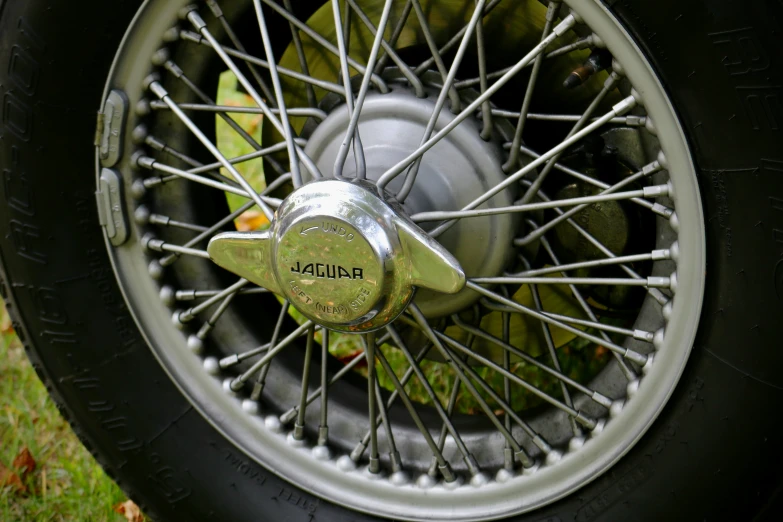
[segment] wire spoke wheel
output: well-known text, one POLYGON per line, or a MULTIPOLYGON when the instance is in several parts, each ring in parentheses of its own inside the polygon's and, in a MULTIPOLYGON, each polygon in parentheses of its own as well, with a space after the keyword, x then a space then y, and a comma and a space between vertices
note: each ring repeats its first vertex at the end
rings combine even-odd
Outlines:
POLYGON ((701 203, 689 151, 670 102, 641 52, 609 14, 593 2, 365 0, 318 2, 251 0, 239 2, 148 2, 137 15, 115 59, 105 92, 128 106, 129 133, 118 144, 125 153, 114 163, 108 150, 99 152, 98 179, 105 188, 119 172, 131 210, 130 241, 109 248, 117 276, 135 318, 158 359, 195 407, 221 432, 267 468, 323 499, 369 514, 394 518, 470 520, 508 516, 543 506, 586 484, 628 451, 655 419, 677 382, 692 345, 701 308, 705 259, 701 203))

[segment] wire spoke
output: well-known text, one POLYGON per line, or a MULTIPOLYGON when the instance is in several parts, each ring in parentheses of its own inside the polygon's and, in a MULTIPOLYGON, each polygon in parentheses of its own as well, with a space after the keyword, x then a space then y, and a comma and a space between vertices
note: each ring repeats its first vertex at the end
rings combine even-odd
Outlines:
MULTIPOLYGON (((294 132, 291 127, 284 98, 284 94, 277 69, 276 62, 266 22, 261 5, 260 0, 254 0, 254 4, 266 57, 270 65, 269 71, 271 77, 277 104, 280 113, 284 139, 287 145, 287 150, 289 158, 289 165, 294 187, 297 188, 302 185, 302 180, 301 173, 299 169, 299 160, 297 146, 294 140, 294 132)), ((254 98, 261 98, 256 92, 254 98)), ((296 35, 293 40, 298 41, 296 35)))
MULTIPOLYGON (((233 73, 257 105, 263 110, 265 118, 271 123, 280 134, 286 137, 286 142, 291 145, 310 174, 315 177, 322 177, 321 173, 312 161, 300 147, 293 142, 290 135, 286 129, 289 123, 286 118, 286 127, 270 109, 244 74, 207 28, 206 24, 196 11, 191 11, 187 15, 188 19, 204 38, 211 43, 212 47, 224 63, 233 73)), ((279 82, 276 68, 271 55, 266 56, 270 62, 270 75, 279 82)), ((294 163, 295 155, 288 159, 294 163)), ((278 92, 278 97, 282 97, 282 92, 278 92)))
MULTIPOLYGON (((486 0, 478 0, 466 32, 462 40, 450 67, 448 74, 445 79, 431 116, 421 141, 420 147, 430 139, 439 118, 449 92, 454 92, 453 102, 458 105, 452 107, 453 112, 459 111, 460 105, 458 96, 452 86, 469 45, 472 33, 481 19, 486 0)), ((412 189, 420 167, 422 156, 420 155, 414 161, 407 173, 402 187, 396 195, 396 199, 400 202, 404 202, 412 189)), ((428 31, 426 20, 422 13, 421 18, 422 29, 428 31)), ((384 179, 385 173, 378 182, 379 191, 385 186, 384 179)), ((417 16, 422 9, 418 6, 418 0, 414 0, 414 6, 417 10, 417 16)), ((437 49, 432 52, 437 53, 437 49)))
MULTIPOLYGON (((411 0, 421 27, 422 33, 442 79, 444 87, 446 85, 448 74, 448 70, 445 65, 439 52, 428 22, 419 0, 411 0)), ((461 105, 461 101, 457 92, 452 86, 448 90, 452 105, 452 111, 457 112, 461 105)))
POLYGON ((523 305, 515 302, 487 289, 472 281, 467 281, 466 286, 487 297, 507 306, 515 309, 522 313, 533 317, 543 322, 553 325, 585 339, 603 346, 622 355, 625 358, 640 365, 644 365, 647 359, 645 355, 604 340, 569 325, 523 305))
MULTIPOLYGON (((280 74, 302 82, 308 85, 312 85, 345 97, 345 92, 342 86, 338 84, 313 77, 301 73, 278 65, 275 70, 280 74)), ((268 69, 271 67, 268 62, 245 52, 221 44, 220 48, 228 55, 242 60, 250 65, 257 65, 268 69)), ((213 44, 205 38, 199 34, 191 31, 184 30, 179 33, 181 39, 214 48, 213 44)), ((268 99, 273 100, 275 96, 269 96, 268 99)))
MULTIPOLYGON (((438 55, 444 55, 454 47, 463 37, 468 30, 468 25, 465 25, 451 37, 449 41, 442 47, 438 51, 438 55)), ((420 64, 414 69, 415 75, 421 75, 435 63, 434 55, 420 64)), ((502 0, 491 0, 484 9, 482 17, 486 17, 502 0)))
MULTIPOLYGON (((613 252, 600 241, 582 227, 571 218, 565 221, 592 245, 602 252, 602 254, 608 258, 613 259, 618 256, 613 252)), ((662 305, 669 301, 669 297, 664 294, 657 288, 648 288, 648 293, 662 305)), ((620 264, 620 268, 624 271, 631 277, 635 279, 644 279, 640 275, 626 264, 620 264)), ((549 199, 543 191, 539 190, 537 196, 544 201, 549 201, 549 199)), ((564 213, 560 208, 554 208, 554 211, 559 214, 564 213)))
MULTIPOLYGON (((585 111, 582 116, 574 125, 566 137, 566 141, 574 136, 578 135, 590 119, 600 104, 612 90, 614 90, 620 78, 616 72, 612 72, 602 88, 585 111)), ((553 168, 565 149, 549 157, 546 164, 530 187, 526 191, 521 200, 522 203, 526 203, 532 200, 553 168)), ((634 100, 627 104, 631 106, 621 111, 612 111, 612 117, 606 119, 603 123, 607 123, 613 117, 622 115, 622 112, 626 112, 635 106, 636 100, 631 96, 623 101, 634 100)), ((588 129, 593 126, 603 118, 599 118, 600 119, 587 126, 588 129)), ((514 144, 518 147, 519 143, 514 144)))
POLYGON ((457 478, 450 465, 446 460, 432 437, 432 436, 416 410, 412 400, 404 389, 391 366, 382 352, 379 349, 375 354, 392 383, 414 422, 428 445, 438 463, 438 468, 446 482, 454 482, 457 478))
MULTIPOLYGON (((181 109, 186 110, 210 112, 236 113, 241 114, 263 114, 263 110, 257 107, 225 105, 215 105, 191 103, 179 103, 181 109)), ((309 117, 315 118, 322 121, 327 117, 327 113, 317 108, 305 107, 287 108, 287 112, 288 116, 309 117)), ((150 103, 150 108, 158 110, 167 110, 168 106, 160 101, 154 100, 150 103)), ((280 109, 269 107, 273 114, 280 114, 280 109)), ((302 145, 307 142, 298 137, 298 143, 302 145)))
MULTIPOLYGON (((287 20, 295 25, 298 29, 311 38, 332 54, 340 58, 341 54, 339 50, 325 38, 310 27, 302 22, 291 13, 280 6, 272 0, 261 0, 267 5, 287 20)), ((384 82, 378 75, 372 73, 371 80, 378 90, 383 93, 389 92, 388 86, 384 82)), ((347 56, 345 58, 349 65, 353 68, 360 74, 365 74, 366 68, 351 57, 347 56)))
MULTIPOLYGON (((643 197, 665 197, 669 196, 667 185, 659 185, 631 191, 609 193, 592 196, 586 196, 534 203, 524 203, 511 206, 471 210, 449 211, 434 211, 415 214, 410 218, 415 222, 442 221, 502 214, 526 212, 572 206, 578 206, 580 211, 591 204, 610 201, 628 200, 643 197)), ((574 214, 579 211, 571 210, 574 214)))
MULTIPOLYGON (((615 116, 626 112, 635 106, 636 101, 632 96, 628 96, 616 105, 605 115, 557 145, 544 154, 504 180, 465 206, 462 210, 472 210, 521 179, 540 165, 558 155, 571 146, 603 125, 610 119, 615 116)), ((429 233, 433 237, 437 237, 451 227, 457 221, 451 220, 445 222, 429 233)))
MULTIPOLYGON (((409 66, 398 56, 393 47, 396 43, 387 42, 383 37, 385 28, 388 23, 388 14, 385 20, 383 13, 380 24, 381 28, 380 32, 381 36, 380 44, 385 54, 383 55, 392 60, 412 86, 417 97, 422 97, 426 96, 422 82, 411 70, 409 66)), ((373 36, 377 38, 379 29, 374 26, 370 19, 355 0, 345 0, 356 13, 373 36)), ((368 70, 377 71, 377 67, 380 62, 380 58, 371 66, 373 58, 372 52, 367 65, 368 70)))
MULTIPOLYGON (((516 127, 510 151, 509 157, 503 166, 503 170, 507 172, 517 167, 519 163, 519 146, 521 143, 523 134, 532 97, 544 57, 542 52, 542 54, 537 55, 533 63, 532 70, 527 85, 516 127)), ((561 4, 559 1, 551 1, 547 9, 545 23, 542 33, 541 40, 547 39, 551 31, 553 23, 561 4)), ((485 90, 486 78, 482 78, 482 91, 485 90)))
MULTIPOLYGON (((406 4, 393 31, 388 45, 393 49, 395 48, 409 17, 410 12, 413 6, 412 4, 412 0, 407 0, 406 4)), ((383 54, 379 59, 374 72, 377 74, 381 74, 390 58, 388 54, 383 54)))
POLYGON ((530 62, 550 44, 556 38, 571 28, 576 22, 572 15, 568 15, 565 19, 554 28, 551 35, 535 47, 510 70, 477 98, 438 132, 405 158, 389 169, 379 178, 378 183, 379 187, 383 187, 407 168, 413 162, 447 135, 463 121, 472 114, 487 100, 493 95, 522 69, 526 64, 530 62))
MULTIPOLYGON (((353 99, 348 102, 349 114, 351 118, 345 136, 338 153, 335 165, 335 177, 341 177, 344 163, 347 157, 350 144, 353 140, 355 154, 357 154, 357 177, 366 178, 366 169, 363 148, 359 137, 358 124, 363 105, 367 95, 370 83, 383 39, 384 34, 393 2, 393 0, 386 0, 378 28, 374 33, 375 37, 367 63, 367 67, 362 80, 358 96, 353 107, 353 99)), ((343 41, 341 48, 341 65, 343 72, 346 91, 350 91, 350 80, 347 76, 347 50, 343 41)), ((336 24, 339 17, 339 11, 338 0, 333 0, 333 6, 336 24)), ((336 25, 338 37, 338 47, 342 40, 339 25, 336 25)), ((363 13, 357 6, 353 6, 357 13, 362 18, 363 13)), ((386 53, 393 52, 389 47, 386 53)), ((370 22, 369 27, 373 27, 370 22)))
MULTIPOLYGON (((246 50, 232 28, 218 4, 216 0, 206 0, 206 3, 214 15, 220 22, 229 39, 236 48, 242 52, 246 52, 246 50)), ((272 92, 257 69, 253 64, 248 64, 248 67, 258 84, 267 100, 275 100, 272 92)))
POLYGON ((298 414, 293 433, 294 440, 304 440, 305 416, 307 404, 306 399, 308 395, 308 391, 310 376, 310 370, 312 361, 315 327, 311 326, 307 333, 306 347, 304 361, 304 365, 302 375, 302 385, 300 397, 300 404, 298 414))

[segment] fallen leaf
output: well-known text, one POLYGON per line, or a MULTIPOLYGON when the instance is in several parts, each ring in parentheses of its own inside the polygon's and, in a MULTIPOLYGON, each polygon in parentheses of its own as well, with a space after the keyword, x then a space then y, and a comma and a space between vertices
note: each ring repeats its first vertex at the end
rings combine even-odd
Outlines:
MULTIPOLYGON (((348 354, 342 355, 337 357, 340 362, 345 365, 349 364, 351 362, 358 357, 359 357, 364 353, 363 350, 358 350, 348 354)), ((365 360, 358 362, 355 368, 362 368, 368 366, 365 360)))
POLYGON ((2 314, 2 319, 0 322, 0 331, 4 334, 13 334, 14 330, 12 322, 10 315, 6 312, 7 313, 2 314))
POLYGON ((259 211, 248 211, 241 214, 236 220, 236 227, 238 231, 246 232, 247 231, 254 231, 269 223, 269 221, 265 214, 259 211))
POLYGON ((114 506, 114 511, 124 516, 128 522, 143 522, 144 518, 139 507, 131 500, 127 500, 114 506))
POLYGON ((21 474, 21 478, 25 478, 36 469, 37 464, 28 448, 25 445, 20 451, 12 463, 12 468, 21 474))
POLYGON ((18 475, 6 467, 0 461, 0 488, 9 486, 18 493, 26 494, 28 490, 18 475))

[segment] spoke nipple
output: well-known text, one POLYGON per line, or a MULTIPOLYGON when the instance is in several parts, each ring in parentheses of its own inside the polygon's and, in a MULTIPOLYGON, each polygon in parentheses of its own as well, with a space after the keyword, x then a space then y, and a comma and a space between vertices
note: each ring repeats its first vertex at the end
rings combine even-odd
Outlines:
POLYGON ((327 461, 331 459, 332 455, 330 449, 326 445, 320 444, 314 447, 313 447, 311 451, 314 458, 323 461, 327 461))
POLYGON ((609 409, 610 417, 613 418, 617 417, 621 412, 624 406, 625 401, 620 399, 612 402, 612 403, 609 409))
POLYGON ((133 198, 138 200, 143 198, 145 195, 147 190, 142 180, 138 179, 132 183, 131 190, 131 194, 133 198))
MULTIPOLYGON (((597 34, 593 33, 588 37, 590 43, 592 47, 594 47, 602 49, 606 49, 606 44, 597 34)), ((614 59, 612 62, 612 67, 614 67, 614 59)))
POLYGON ((669 286, 672 292, 676 294, 678 287, 678 278, 677 273, 675 270, 670 276, 670 282, 669 286))
POLYGON ((375 475, 379 474, 381 470, 379 457, 375 456, 375 457, 371 456, 369 459, 369 465, 367 469, 370 474, 375 475))
POLYGON ((164 305, 168 307, 172 306, 175 302, 175 290, 170 286, 166 285, 160 288, 159 297, 161 301, 164 305))
MULTIPOLYGON (((233 382, 231 378, 227 378, 222 381, 222 387, 225 392, 232 396, 236 396, 236 392, 240 390, 234 388, 234 380, 233 382)), ((240 388, 241 390, 241 385, 240 388)))
POLYGON ((232 380, 227 379, 228 385, 231 391, 237 392, 241 390, 244 387, 245 383, 238 378, 236 378, 232 380))
POLYGON ((180 32, 180 28, 177 26, 173 26, 165 31, 163 35, 163 41, 169 43, 176 42, 179 38, 180 32))
MULTIPOLYGON (((523 468, 532 468, 535 464, 535 460, 528 455, 524 450, 520 448, 520 450, 515 453, 514 456, 518 462, 522 465, 523 468)), ((512 464, 512 470, 513 468, 513 462, 512 464)))
POLYGON ((648 357, 647 363, 642 367, 642 372, 646 375, 650 372, 653 366, 653 362, 655 358, 655 354, 650 354, 648 357))
POLYGON ((172 323, 176 328, 180 330, 184 329, 184 323, 181 318, 182 311, 177 310, 172 314, 172 318, 171 319, 172 323))
POLYGON ((630 399, 635 396, 638 391, 640 383, 640 379, 634 379, 627 384, 626 389, 626 396, 630 399))
POLYGON ((141 98, 137 103, 135 107, 135 111, 138 116, 143 117, 149 115, 151 112, 151 108, 150 101, 145 98, 141 98))
POLYGON ((163 276, 163 268, 160 263, 156 260, 152 260, 148 266, 148 273, 153 279, 158 280, 163 276))
POLYGON ((294 429, 292 433, 292 437, 297 441, 304 441, 304 425, 302 425, 297 422, 294 427, 294 429))
POLYGON ((649 115, 644 118, 646 119, 645 120, 644 125, 646 130, 651 134, 655 136, 659 135, 658 134, 657 129, 651 117, 649 115))
MULTIPOLYGON (((660 350, 663 346, 665 338, 665 328, 660 328, 653 334, 653 338, 652 342, 656 350, 660 350)), ((645 360, 645 365, 647 362, 645 360)))
POLYGON ((194 335, 190 335, 188 338, 187 345, 191 352, 197 355, 202 354, 204 346, 203 340, 198 337, 194 335))
POLYGON ((146 77, 143 81, 143 86, 145 90, 151 89, 153 84, 159 84, 161 78, 158 73, 152 73, 146 77))
POLYGON ((402 486, 407 485, 410 481, 410 479, 406 472, 401 471, 397 471, 390 475, 389 479, 392 484, 396 486, 402 486))
POLYGON ((416 483, 417 486, 422 489, 431 489, 436 483, 435 479, 428 474, 424 473, 417 478, 416 483))
POLYGON ((184 19, 188 18, 189 13, 192 11, 196 11, 199 7, 195 4, 190 4, 180 9, 178 13, 179 18, 184 19))
POLYGON ((482 472, 479 472, 472 476, 470 480, 470 485, 477 488, 486 485, 490 480, 489 476, 482 472))
POLYGON ((213 357, 206 357, 203 362, 203 366, 205 371, 210 375, 216 375, 220 372, 220 367, 217 358, 213 357))
POLYGON ((328 426, 319 425, 317 446, 326 446, 328 439, 328 426))
POLYGON ((276 415, 269 415, 264 418, 264 423, 266 428, 271 431, 277 433, 281 431, 282 427, 278 418, 276 415))
POLYGON ((678 216, 676 211, 671 214, 671 215, 669 219, 670 226, 674 232, 679 232, 679 225, 680 227, 678 216))
POLYGON ((589 417, 579 410, 575 418, 576 422, 580 424, 589 430, 595 429, 596 424, 596 420, 589 417))
POLYGON ((152 56, 151 61, 154 66, 160 66, 164 64, 170 57, 170 53, 168 49, 164 47, 157 50, 152 56))
POLYGON ((512 471, 505 468, 500 468, 497 472, 495 476, 495 480, 499 483, 505 483, 512 479, 515 475, 512 471))
POLYGON ((560 461, 561 460, 563 455, 560 451, 553 451, 546 455, 545 464, 549 465, 553 465, 560 461))
POLYGON ((673 300, 670 300, 664 304, 662 308, 662 313, 663 317, 667 322, 671 319, 673 308, 673 300))
POLYGON ((568 447, 569 451, 573 452, 578 450, 583 447, 586 439, 582 436, 575 436, 570 439, 568 447))
POLYGON ((337 468, 344 472, 356 470, 356 465, 354 461, 347 455, 343 455, 337 459, 337 468))
POLYGON ((401 457, 399 451, 395 450, 389 452, 389 456, 391 465, 392 473, 400 472, 402 469, 402 464, 401 457))
POLYGON ((591 430, 590 437, 594 437, 601 433, 605 427, 606 423, 606 419, 599 419, 596 423, 595 427, 591 430))
POLYGON ((576 12, 572 10, 571 9, 570 14, 574 19, 576 22, 577 23, 581 24, 585 22, 584 21, 582 17, 576 12))
POLYGON ((134 144, 139 145, 143 143, 148 135, 148 130, 146 125, 142 123, 135 127, 132 132, 131 137, 134 144))
POLYGON ((612 60, 611 67, 613 72, 616 73, 621 76, 625 76, 625 71, 623 67, 617 59, 613 58, 612 60))
POLYGON ((148 208, 144 205, 140 205, 135 209, 134 214, 134 220, 138 225, 143 226, 148 225, 150 217, 150 212, 148 208))
POLYGON ((247 413, 253 415, 257 415, 260 410, 258 402, 248 399, 242 400, 242 409, 247 413))

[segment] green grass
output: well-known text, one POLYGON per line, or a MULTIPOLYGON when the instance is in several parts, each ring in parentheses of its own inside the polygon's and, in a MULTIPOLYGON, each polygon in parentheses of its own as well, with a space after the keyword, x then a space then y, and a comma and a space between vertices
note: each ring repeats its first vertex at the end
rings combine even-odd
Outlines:
POLYGON ((10 468, 13 460, 24 447, 28 448, 37 464, 36 469, 24 479, 29 493, 21 494, 11 486, 0 488, 0 520, 5 522, 50 521, 99 521, 120 522, 126 519, 112 510, 114 506, 126 500, 126 496, 104 472, 76 437, 65 420, 61 416, 31 366, 20 343, 11 329, 4 306, 0 305, 2 329, 0 336, 0 462, 10 468))

